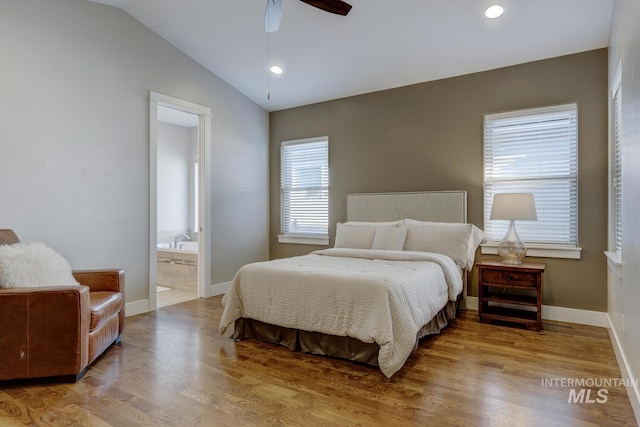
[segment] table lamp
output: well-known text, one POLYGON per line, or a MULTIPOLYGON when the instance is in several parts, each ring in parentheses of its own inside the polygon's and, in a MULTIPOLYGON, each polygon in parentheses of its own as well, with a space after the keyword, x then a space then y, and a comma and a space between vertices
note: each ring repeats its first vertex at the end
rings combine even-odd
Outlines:
POLYGON ((502 263, 512 265, 518 265, 522 263, 522 259, 526 256, 526 248, 517 233, 515 226, 515 220, 537 220, 534 196, 530 193, 505 193, 494 195, 490 218, 490 220, 510 220, 508 231, 504 238, 499 244, 497 250, 499 255, 502 259, 502 263))

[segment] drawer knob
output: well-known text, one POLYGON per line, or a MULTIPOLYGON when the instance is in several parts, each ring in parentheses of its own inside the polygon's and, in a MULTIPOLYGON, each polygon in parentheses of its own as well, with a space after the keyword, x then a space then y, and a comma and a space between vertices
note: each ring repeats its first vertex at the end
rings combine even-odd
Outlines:
POLYGON ((513 276, 509 275, 506 275, 506 280, 509 281, 513 280, 513 276))

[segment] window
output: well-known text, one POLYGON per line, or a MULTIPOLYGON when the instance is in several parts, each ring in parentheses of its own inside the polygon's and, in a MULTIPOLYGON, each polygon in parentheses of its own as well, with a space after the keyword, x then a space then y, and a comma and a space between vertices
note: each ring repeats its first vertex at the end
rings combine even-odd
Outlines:
POLYGON ((328 166, 328 137, 283 142, 281 148, 281 234, 278 241, 286 243, 328 244, 329 171, 328 166))
POLYGON ((577 246, 577 180, 578 176, 577 153, 577 103, 551 107, 522 110, 485 116, 484 131, 485 188, 484 195, 484 221, 487 242, 499 242, 507 233, 508 221, 489 220, 494 194, 522 192, 534 194, 538 221, 518 221, 517 229, 521 239, 528 245, 530 255, 557 257, 580 258, 577 246), (548 250, 544 253, 532 253, 534 247, 548 250), (553 249, 561 251, 552 254, 553 249))
POLYGON ((194 202, 193 212, 194 224, 193 230, 198 233, 199 229, 199 163, 199 156, 198 151, 195 151, 195 156, 193 171, 194 188, 193 192, 194 202))
POLYGON ((622 117, 621 68, 619 66, 613 81, 611 92, 611 115, 610 126, 611 132, 610 155, 610 194, 609 198, 610 210, 609 230, 610 237, 609 250, 606 254, 614 264, 619 265, 622 263, 623 250, 622 234, 622 201, 623 195, 622 172, 622 152, 621 148, 622 138, 622 117))

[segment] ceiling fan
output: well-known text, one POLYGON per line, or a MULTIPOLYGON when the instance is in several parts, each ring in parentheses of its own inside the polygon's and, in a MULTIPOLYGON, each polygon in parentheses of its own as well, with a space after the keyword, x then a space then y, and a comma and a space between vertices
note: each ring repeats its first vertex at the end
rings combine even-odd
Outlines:
MULTIPOLYGON (((267 0, 267 3, 265 11, 265 31, 268 33, 277 31, 279 29, 282 13, 281 0, 267 0)), ((348 14, 352 7, 352 6, 345 2, 340 0, 300 0, 305 3, 320 9, 324 11, 344 16, 348 14)))

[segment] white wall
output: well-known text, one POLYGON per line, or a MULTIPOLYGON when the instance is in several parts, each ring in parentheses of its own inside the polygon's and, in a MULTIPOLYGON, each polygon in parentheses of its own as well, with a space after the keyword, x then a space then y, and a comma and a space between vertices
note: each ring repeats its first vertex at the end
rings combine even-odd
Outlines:
POLYGON ((150 90, 210 107, 212 111, 211 184, 212 273, 213 283, 227 282, 244 263, 268 258, 268 114, 262 109, 121 10, 81 0, 3 0, 0 15, 0 183, 0 228, 14 228, 23 241, 41 241, 55 248, 68 259, 74 268, 97 268, 118 267, 126 269, 126 303, 146 300, 148 296, 149 140, 148 94, 150 90))
POLYGON ((157 223, 158 241, 172 241, 176 235, 192 231, 193 222, 190 218, 194 211, 190 206, 194 203, 193 190, 193 168, 191 164, 193 160, 191 137, 191 133, 189 128, 168 123, 158 122, 157 127, 157 223))
MULTIPOLYGON (((614 347, 617 352, 623 374, 636 381, 640 376, 640 295, 640 262, 640 224, 637 219, 640 208, 640 76, 638 72, 640 68, 640 4, 637 0, 616 0, 611 34, 609 56, 609 80, 613 80, 619 64, 621 63, 622 129, 621 145, 622 159, 622 195, 623 199, 622 214, 623 227, 622 246, 622 277, 619 281, 614 271, 609 272, 609 313, 614 347)), ((636 387, 628 389, 630 399, 635 411, 636 417, 640 424, 640 390, 636 387)))
POLYGON ((197 212, 197 195, 196 162, 198 159, 198 134, 199 130, 198 126, 189 128, 188 140, 189 148, 189 163, 188 202, 188 222, 187 229, 191 231, 191 235, 192 239, 197 240, 198 236, 198 230, 196 218, 197 212))

